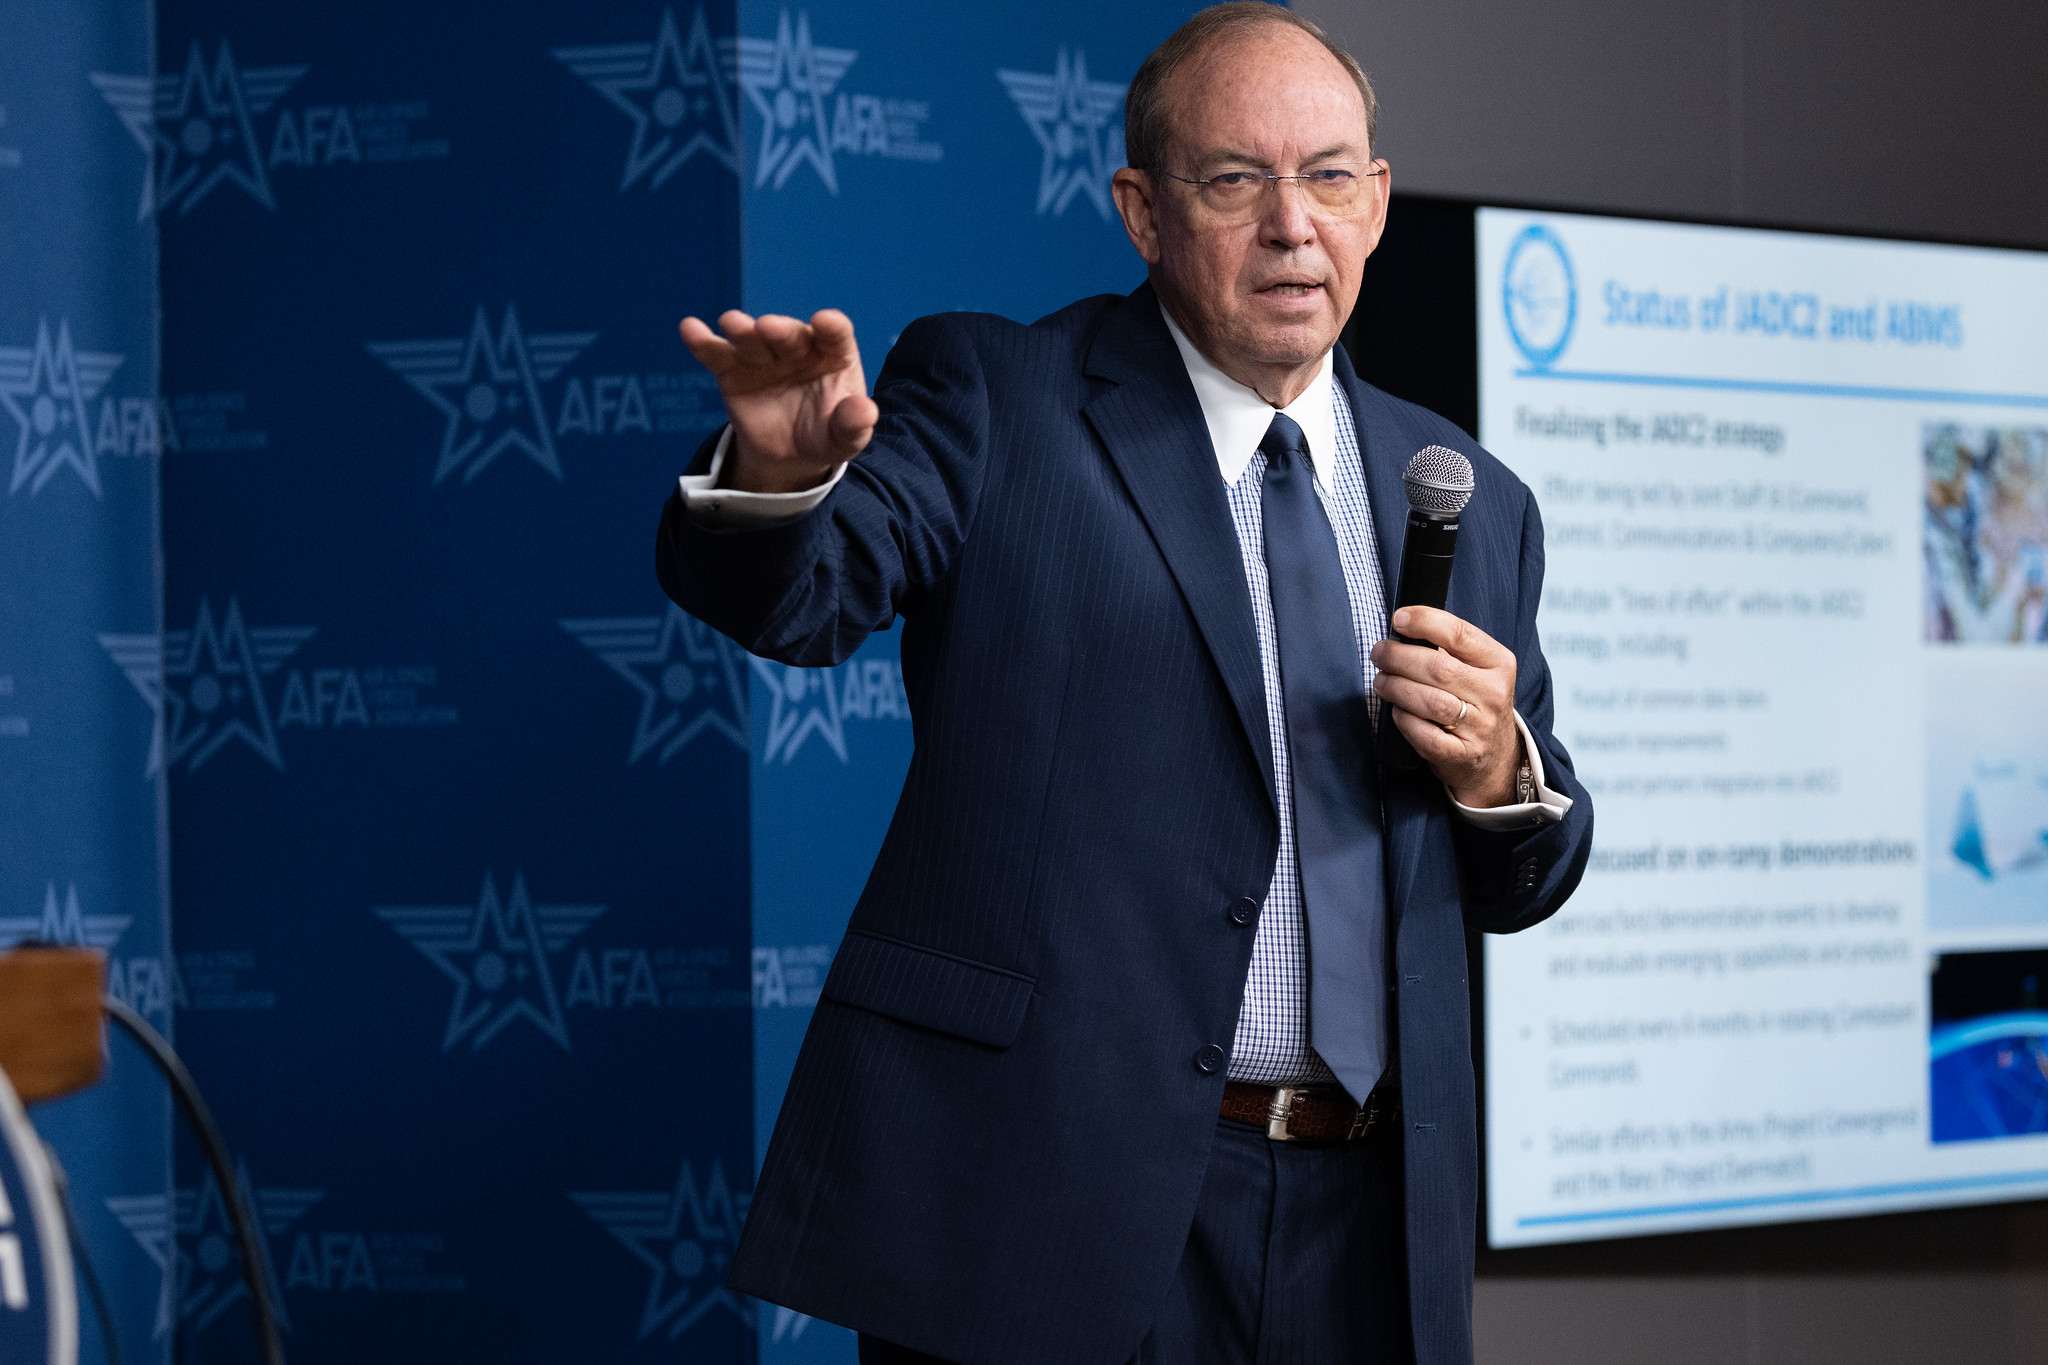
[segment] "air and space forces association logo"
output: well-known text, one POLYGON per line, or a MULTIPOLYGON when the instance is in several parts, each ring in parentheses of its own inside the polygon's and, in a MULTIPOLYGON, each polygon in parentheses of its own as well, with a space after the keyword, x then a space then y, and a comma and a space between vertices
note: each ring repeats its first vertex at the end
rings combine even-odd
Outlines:
POLYGON ((539 385, 552 380, 598 336, 595 332, 526 333, 513 306, 508 304, 494 333, 484 306, 479 304, 466 337, 370 343, 366 348, 445 416, 445 426, 432 482, 437 486, 459 471, 464 483, 472 481, 507 451, 517 451, 558 481, 564 476, 551 425, 539 385))
POLYGON ((509 898, 501 901, 494 876, 486 875, 479 900, 472 906, 380 907, 374 912, 442 972, 455 986, 442 1044, 444 1053, 463 1043, 474 1053, 522 1018, 565 1051, 572 1051, 561 996, 556 987, 553 958, 606 910, 601 904, 533 904, 522 875, 515 875, 509 898))
POLYGON ((139 955, 116 951, 134 919, 131 915, 84 912, 77 885, 68 883, 61 898, 54 880, 47 883, 39 914, 0 915, 0 953, 26 942, 52 946, 92 948, 104 954, 107 992, 149 1018, 167 1019, 170 1007, 170 975, 162 955, 139 955))
POLYGON ((328 732, 455 725, 460 715, 454 706, 423 704, 439 679, 433 665, 284 667, 319 630, 315 625, 248 625, 238 598, 229 596, 225 610, 217 613, 211 599, 201 598, 190 628, 155 634, 100 633, 97 639, 157 718, 144 771, 148 778, 164 771, 196 772, 229 747, 241 748, 281 773, 287 768, 281 733, 297 729, 328 732))
POLYGON ((1531 366, 1545 370, 1558 359, 1570 341, 1576 320, 1576 282, 1570 258, 1561 239, 1547 225, 1531 224, 1515 237, 1508 250, 1503 273, 1503 308, 1511 338, 1531 366))
MULTIPOLYGON (((121 354, 78 349, 68 319, 60 319, 53 333, 48 319, 41 319, 31 346, 0 346, 0 408, 15 425, 15 438, 8 494, 39 494, 61 471, 69 469, 97 499, 102 493, 98 457, 103 448, 122 449, 121 417, 111 398, 101 411, 101 424, 114 423, 111 441, 101 441, 88 410, 125 359, 121 354)), ((155 403, 133 398, 127 401, 132 421, 150 423, 145 445, 155 450, 155 403)))
POLYGON ((665 1191, 571 1192, 568 1197, 646 1268, 650 1276, 636 1336, 642 1341, 659 1332, 674 1342, 712 1311, 724 1311, 751 1326, 751 1304, 725 1287, 724 1280, 745 1219, 749 1195, 731 1188, 720 1163, 714 1160, 700 1185, 689 1160, 684 1160, 674 1187, 665 1191))
POLYGON ((846 91, 840 88, 860 51, 815 41, 808 12, 779 10, 774 37, 714 36, 702 7, 696 7, 686 25, 666 9, 653 40, 553 48, 550 53, 631 123, 620 186, 622 192, 641 184, 654 191, 698 156, 739 173, 745 160, 743 110, 751 108, 760 123, 752 174, 754 186, 779 190, 807 166, 828 193, 838 194, 841 156, 934 163, 943 160, 943 148, 922 135, 931 110, 923 101, 846 91))
MULTIPOLYGON (((209 1172, 199 1188, 176 1190, 175 1201, 163 1194, 108 1198, 106 1206, 163 1274, 153 1334, 159 1339, 178 1326, 196 1334, 248 1299, 234 1234, 220 1186, 209 1172)), ((287 1234, 325 1194, 321 1189, 258 1187, 251 1182, 246 1163, 237 1163, 236 1184, 260 1226, 258 1244, 271 1284, 283 1285, 271 1260, 271 1240, 287 1234)), ((279 1327, 289 1333, 292 1325, 286 1302, 277 1303, 279 1327)))
POLYGON ((815 43, 808 13, 780 11, 774 39, 741 37, 737 46, 739 83, 761 124, 754 185, 782 189, 799 167, 809 165, 829 193, 838 194, 838 154, 932 163, 943 161, 943 147, 923 138, 922 127, 931 112, 924 102, 841 91, 838 85, 858 59, 858 50, 815 43))
POLYGON ((234 190, 274 213, 278 207, 271 172, 285 166, 304 168, 439 158, 450 154, 446 141, 413 138, 411 124, 425 116, 425 102, 311 104, 279 109, 279 102, 310 70, 305 64, 251 66, 240 63, 224 37, 209 56, 195 40, 181 69, 153 77, 93 72, 89 79, 142 150, 146 161, 138 215, 144 219, 161 210, 182 219, 221 188, 234 190))
POLYGON ((672 10, 664 10, 654 41, 554 48, 552 55, 631 121, 631 132, 619 188, 622 193, 641 183, 654 191, 698 155, 736 173, 742 151, 734 88, 736 45, 732 38, 713 40, 703 6, 693 11, 685 34, 672 10))
POLYGON ((736 645, 671 603, 662 615, 563 619, 558 624, 624 680, 642 700, 627 756, 629 767, 653 752, 657 766, 666 764, 699 736, 723 738, 744 753, 748 748, 747 667, 745 653, 736 645))
POLYGON ((1085 51, 1059 49, 1052 73, 1000 70, 996 72, 1043 152, 1036 211, 1040 215, 1062 216, 1077 194, 1087 198, 1105 221, 1115 217, 1110 191, 1110 178, 1125 162, 1121 120, 1114 119, 1128 87, 1090 79, 1085 51))
POLYGON ((284 770, 274 712, 266 682, 318 629, 312 626, 247 627, 238 600, 230 598, 225 613, 217 618, 210 602, 202 598, 192 628, 147 635, 100 634, 99 641, 158 717, 145 774, 152 777, 183 762, 195 772, 226 746, 238 740, 275 769, 284 770))
POLYGON ((596 331, 531 332, 509 301, 495 317, 483 303, 476 307, 465 334, 367 343, 366 350, 409 386, 439 415, 441 435, 430 483, 472 483, 495 465, 528 463, 558 482, 566 478, 562 454, 565 439, 603 440, 608 448, 624 448, 656 434, 699 433, 722 422, 713 379, 705 372, 564 373, 600 336, 596 331))

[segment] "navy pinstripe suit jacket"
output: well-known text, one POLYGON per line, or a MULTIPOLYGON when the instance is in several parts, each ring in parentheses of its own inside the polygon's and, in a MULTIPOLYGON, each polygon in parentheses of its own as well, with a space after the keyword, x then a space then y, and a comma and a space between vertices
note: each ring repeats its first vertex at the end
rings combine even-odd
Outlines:
MULTIPOLYGON (((721 533, 695 524, 672 495, 658 535, 659 577, 673 600, 754 652, 794 664, 835 664, 900 614, 916 747, 901 800, 816 1011, 780 1115, 729 1282, 740 1291, 968 1365, 1115 1365, 1138 1346, 1183 1251, 1215 1126, 1224 1074, 1197 1067, 1198 1052, 1231 1044, 1254 935, 1225 912, 1241 896, 1264 899, 1278 840, 1259 653, 1239 549, 1199 404, 1150 290, 1082 301, 1031 326, 968 313, 925 318, 904 331, 880 375, 875 439, 817 511, 785 527, 721 533)), ((1407 506, 1398 477, 1414 450, 1438 442, 1472 458, 1479 488, 1463 523, 1448 607, 1517 651, 1519 709, 1543 749, 1550 785, 1575 801, 1566 820, 1518 833, 1485 832, 1456 820, 1433 778, 1389 776, 1385 796, 1413 1326, 1419 1362, 1467 1362, 1478 1159, 1464 930, 1525 928, 1555 910, 1579 879, 1590 843, 1591 804, 1550 732, 1551 684, 1534 625, 1543 562, 1539 516, 1527 487, 1448 422, 1360 382, 1340 348, 1335 367, 1356 418, 1387 583, 1393 583, 1407 506)))

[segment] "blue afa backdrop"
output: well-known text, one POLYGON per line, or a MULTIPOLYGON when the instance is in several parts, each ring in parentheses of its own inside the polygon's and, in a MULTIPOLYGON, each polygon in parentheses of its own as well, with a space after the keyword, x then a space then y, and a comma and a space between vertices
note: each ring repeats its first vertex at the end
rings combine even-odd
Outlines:
MULTIPOLYGON (((152 63, 150 13, 143 4, 86 4, 76 0, 12 0, 0 10, 0 952, 28 940, 94 947, 108 955, 108 991, 130 1001, 158 1030, 170 1031, 164 774, 156 754, 153 708, 136 689, 152 690, 161 610, 156 238, 153 223, 138 215, 135 145, 106 102, 136 96, 152 63)), ((169 1096, 138 1053, 116 1040, 105 1078, 94 1090, 32 1110, 33 1121, 66 1167, 79 1223, 121 1325, 124 1361, 168 1361, 171 1153, 169 1096)), ((89 1359, 102 1349, 89 1313, 82 1314, 89 1359)))
MULTIPOLYGON (((11 5, 0 23, 0 440, 11 487, 0 506, 1 937, 66 937, 108 950, 112 987, 171 1028, 236 1146, 298 1361, 852 1361, 849 1334, 725 1292, 722 1279, 798 1042, 899 790, 912 739, 893 633, 834 670, 800 670, 750 658, 662 598, 650 555, 658 508, 695 446, 724 420, 715 388, 674 337, 680 315, 843 308, 856 319, 870 375, 910 318, 959 307, 1029 318, 1142 277, 1107 196, 1132 72, 1191 6, 702 3, 280 6, 235 0, 87 3, 11 5)), ((35 1115, 71 1168, 93 1258, 114 1289, 128 1359, 253 1360, 221 1193, 170 1127, 162 1091, 117 1044, 107 1084, 35 1115)))

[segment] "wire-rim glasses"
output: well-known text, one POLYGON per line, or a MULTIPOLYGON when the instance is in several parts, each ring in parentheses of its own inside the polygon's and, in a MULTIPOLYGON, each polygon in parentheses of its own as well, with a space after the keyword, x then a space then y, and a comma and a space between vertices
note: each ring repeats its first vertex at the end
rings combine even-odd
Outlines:
POLYGON ((1389 172, 1387 162, 1376 158, 1366 166, 1342 165, 1323 166, 1293 175, 1280 175, 1269 169, 1230 169, 1200 179, 1181 176, 1159 169, 1156 173, 1195 188, 1202 205, 1218 217, 1229 222, 1251 221, 1263 215, 1282 181, 1293 181, 1314 210, 1332 217, 1349 217, 1364 211, 1374 202, 1366 187, 1389 172))

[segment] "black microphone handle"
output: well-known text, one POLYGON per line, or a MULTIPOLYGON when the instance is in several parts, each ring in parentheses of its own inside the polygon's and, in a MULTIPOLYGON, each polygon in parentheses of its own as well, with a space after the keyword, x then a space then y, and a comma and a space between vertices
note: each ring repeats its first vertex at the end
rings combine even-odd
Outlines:
MULTIPOLYGON (((1394 607, 1423 606, 1442 609, 1446 602, 1459 527, 1458 519, 1438 520, 1412 509, 1409 513, 1394 607)), ((1408 644, 1424 644, 1428 642, 1395 633, 1395 639, 1408 644)))
MULTIPOLYGON (((1441 521, 1411 507, 1409 511, 1393 610, 1410 605, 1443 609, 1447 598, 1459 526, 1456 516, 1441 521)), ((1383 708, 1380 730, 1383 762, 1390 768, 1414 772, 1424 766, 1404 736, 1399 731, 1387 709, 1383 708)), ((1429 646, 1427 641, 1393 632, 1394 639, 1405 644, 1429 646)))

